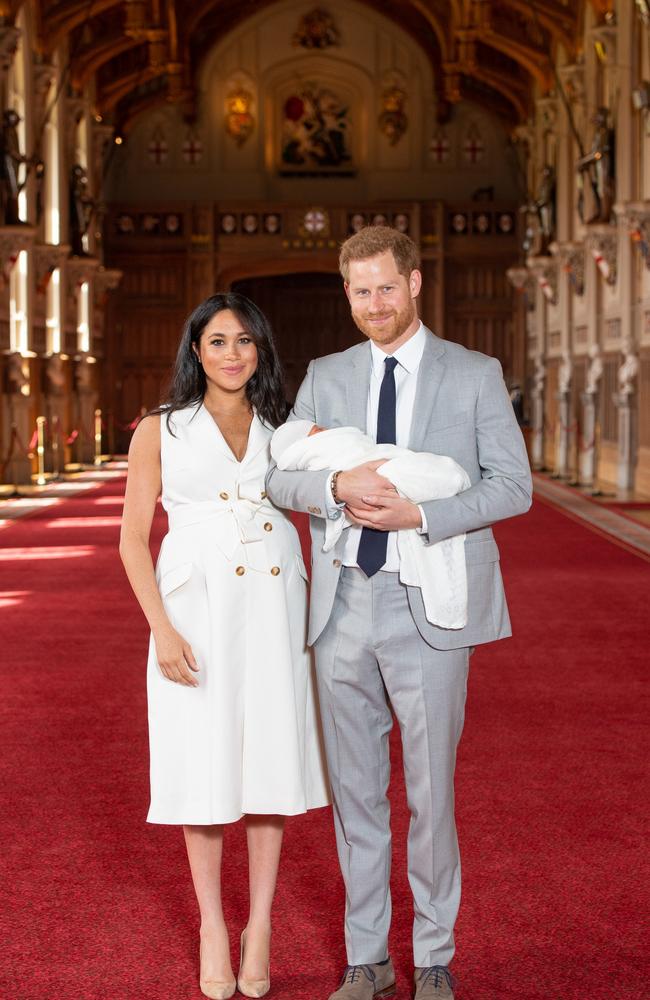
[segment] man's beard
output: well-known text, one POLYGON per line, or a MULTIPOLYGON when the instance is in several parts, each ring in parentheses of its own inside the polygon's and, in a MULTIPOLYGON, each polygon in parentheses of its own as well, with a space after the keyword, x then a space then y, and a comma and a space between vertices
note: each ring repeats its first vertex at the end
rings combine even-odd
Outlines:
POLYGON ((386 315, 387 320, 386 324, 376 324, 369 321, 368 314, 362 316, 352 313, 353 320, 362 333, 378 345, 383 346, 389 345, 400 338, 412 323, 416 315, 415 303, 412 299, 407 306, 400 312, 390 310, 385 313, 371 314, 372 318, 377 319, 386 315))

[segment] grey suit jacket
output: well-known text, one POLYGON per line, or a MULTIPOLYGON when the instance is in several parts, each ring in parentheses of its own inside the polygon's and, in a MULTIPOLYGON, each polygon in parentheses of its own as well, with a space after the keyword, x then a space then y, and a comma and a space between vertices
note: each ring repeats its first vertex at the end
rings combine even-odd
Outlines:
MULTIPOLYGON (((437 337, 427 330, 427 341, 419 369, 409 444, 410 449, 451 456, 468 472, 472 486, 455 497, 423 503, 428 527, 427 544, 464 532, 468 534, 465 545, 468 579, 468 623, 462 630, 446 630, 428 623, 419 588, 408 588, 409 603, 417 629, 431 647, 443 649, 472 646, 511 635, 511 629, 499 565, 499 554, 490 524, 529 510, 532 494, 531 475, 525 447, 502 376, 499 361, 437 337)), ((366 341, 343 352, 311 361, 289 419, 308 419, 326 427, 353 425, 365 431, 371 364, 370 344, 366 341)), ((282 472, 272 465, 267 476, 266 490, 274 503, 280 507, 309 513, 312 542, 312 577, 309 641, 313 645, 329 620, 339 577, 345 532, 333 551, 323 553, 326 484, 330 472, 282 472)))

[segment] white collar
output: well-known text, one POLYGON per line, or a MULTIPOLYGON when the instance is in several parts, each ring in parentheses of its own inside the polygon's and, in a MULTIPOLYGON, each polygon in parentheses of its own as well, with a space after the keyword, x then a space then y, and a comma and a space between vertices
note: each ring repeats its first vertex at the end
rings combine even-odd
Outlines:
MULTIPOLYGON (((426 331, 421 321, 413 335, 392 355, 409 374, 415 373, 419 366, 424 350, 426 339, 426 331)), ((383 379, 385 368, 385 359, 390 356, 379 348, 373 341, 370 342, 373 371, 376 378, 383 379)))

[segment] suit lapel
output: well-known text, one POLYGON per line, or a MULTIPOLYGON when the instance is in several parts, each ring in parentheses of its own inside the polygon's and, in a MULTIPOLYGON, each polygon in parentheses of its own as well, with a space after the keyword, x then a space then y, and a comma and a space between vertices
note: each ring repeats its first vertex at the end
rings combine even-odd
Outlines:
POLYGON ((346 374, 346 389, 349 424, 358 428, 366 434, 367 428, 367 411, 371 372, 371 355, 370 342, 359 345, 358 349, 354 354, 346 374))
POLYGON ((445 372, 445 351, 444 342, 425 328, 427 334, 424 351, 418 370, 416 393, 409 437, 409 448, 421 451, 427 430, 431 422, 439 391, 445 372))

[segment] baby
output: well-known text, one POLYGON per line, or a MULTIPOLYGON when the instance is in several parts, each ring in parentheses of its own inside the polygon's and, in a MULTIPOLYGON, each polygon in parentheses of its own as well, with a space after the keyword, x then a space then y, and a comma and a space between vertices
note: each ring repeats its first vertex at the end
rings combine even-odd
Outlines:
MULTIPOLYGON (((347 470, 370 461, 387 460, 376 471, 394 485, 399 495, 417 504, 456 495, 471 486, 468 475, 452 458, 428 453, 418 453, 390 444, 378 444, 356 427, 323 428, 309 421, 297 420, 284 424, 275 431, 271 441, 271 454, 281 471, 347 470)), ((415 529, 404 529, 397 532, 401 583, 421 588, 426 616, 431 623, 443 628, 462 629, 467 623, 467 585, 464 546, 465 535, 457 535, 428 546, 415 529)), ((323 551, 330 551, 351 522, 345 515, 336 519, 326 518, 323 551)))

